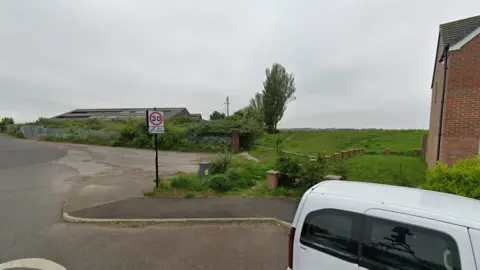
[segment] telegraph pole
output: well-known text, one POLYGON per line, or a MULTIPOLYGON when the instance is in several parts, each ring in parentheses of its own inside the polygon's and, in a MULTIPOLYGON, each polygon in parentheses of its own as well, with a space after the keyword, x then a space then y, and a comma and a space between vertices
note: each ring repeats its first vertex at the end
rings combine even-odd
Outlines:
POLYGON ((225 102, 226 106, 226 115, 229 116, 229 105, 230 105, 229 101, 229 97, 227 95, 226 100, 226 104, 225 102))

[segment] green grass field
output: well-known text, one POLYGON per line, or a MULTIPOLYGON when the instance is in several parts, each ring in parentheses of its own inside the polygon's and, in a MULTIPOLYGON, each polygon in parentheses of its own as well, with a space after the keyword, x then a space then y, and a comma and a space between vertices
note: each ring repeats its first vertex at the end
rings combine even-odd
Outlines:
POLYGON ((357 148, 365 148, 365 152, 374 153, 384 153, 386 148, 390 148, 392 153, 401 153, 410 151, 414 149, 420 149, 422 144, 422 138, 426 131, 424 130, 323 130, 321 131, 283 131, 277 134, 269 135, 265 135, 255 143, 260 146, 276 148, 278 138, 282 142, 283 150, 288 151, 314 154, 317 153, 330 153, 357 148))
MULTIPOLYGON (((346 160, 345 164, 349 172, 348 176, 349 180, 401 185, 418 186, 424 181, 426 166, 425 162, 419 157, 413 157, 409 154, 412 149, 421 149, 422 138, 426 131, 422 130, 328 130, 323 131, 285 131, 272 135, 265 135, 255 144, 266 147, 276 148, 277 139, 281 140, 285 151, 316 155, 318 153, 332 153, 355 148, 364 148, 367 154, 346 160), (385 152, 386 148, 390 148, 392 155, 386 157, 385 152)), ((263 162, 274 166, 276 158, 276 151, 256 148, 248 152, 263 162)))
POLYGON ((426 163, 419 157, 399 156, 369 155, 365 155, 363 156, 355 157, 348 160, 345 163, 349 171, 348 176, 348 180, 392 184, 399 184, 408 186, 417 187, 425 180, 426 163))

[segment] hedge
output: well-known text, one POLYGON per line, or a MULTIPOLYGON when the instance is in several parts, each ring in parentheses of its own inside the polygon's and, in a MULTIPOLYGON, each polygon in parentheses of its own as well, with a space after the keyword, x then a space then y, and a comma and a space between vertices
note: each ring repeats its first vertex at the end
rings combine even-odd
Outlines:
POLYGON ((422 188, 447 193, 459 195, 476 199, 480 199, 480 160, 477 158, 471 158, 469 159, 461 160, 459 161, 451 167, 441 163, 439 163, 433 168, 427 170, 426 180, 422 186, 422 188))

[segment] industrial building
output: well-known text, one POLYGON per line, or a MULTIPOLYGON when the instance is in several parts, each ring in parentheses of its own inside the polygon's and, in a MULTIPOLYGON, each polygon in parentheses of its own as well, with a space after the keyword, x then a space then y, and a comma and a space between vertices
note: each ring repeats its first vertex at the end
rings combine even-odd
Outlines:
MULTIPOLYGON (((110 120, 121 120, 135 118, 146 118, 146 110, 153 110, 153 108, 112 108, 110 109, 78 109, 55 116, 49 119, 54 120, 85 120, 95 118, 95 119, 110 120)), ((186 108, 155 108, 160 111, 163 111, 165 120, 173 118, 190 118, 188 117, 198 118, 202 119, 201 114, 190 114, 186 108)))

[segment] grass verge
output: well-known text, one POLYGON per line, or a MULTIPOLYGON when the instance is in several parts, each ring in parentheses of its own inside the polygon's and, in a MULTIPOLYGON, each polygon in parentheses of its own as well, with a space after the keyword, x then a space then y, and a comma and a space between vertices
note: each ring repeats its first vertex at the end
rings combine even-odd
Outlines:
POLYGON ((205 178, 201 178, 197 175, 183 175, 175 176, 169 179, 162 179, 158 189, 154 188, 151 192, 145 192, 144 196, 177 197, 182 197, 186 198, 201 197, 236 196, 241 197, 288 197, 299 198, 303 194, 305 190, 299 188, 295 189, 279 188, 272 190, 268 190, 267 177, 267 171, 272 169, 271 165, 260 163, 246 159, 243 155, 235 155, 232 158, 225 173, 216 174, 205 178))
POLYGON ((406 155, 414 149, 420 149, 422 144, 422 138, 426 131, 424 130, 321 130, 317 131, 283 131, 277 134, 266 134, 255 143, 265 147, 277 148, 277 140, 280 140, 284 150, 288 151, 313 154, 322 153, 332 153, 349 149, 360 148, 365 148, 365 151, 371 153, 385 153, 386 148, 390 148, 392 154, 406 155))
POLYGON ((348 170, 348 178, 349 180, 387 184, 416 187, 420 186, 424 182, 426 170, 427 168, 425 162, 419 157, 397 156, 371 155, 364 155, 347 160, 345 164, 348 170))

